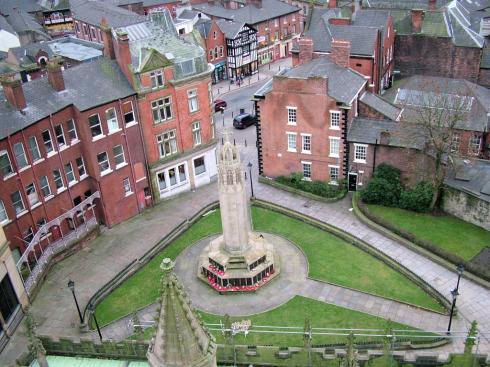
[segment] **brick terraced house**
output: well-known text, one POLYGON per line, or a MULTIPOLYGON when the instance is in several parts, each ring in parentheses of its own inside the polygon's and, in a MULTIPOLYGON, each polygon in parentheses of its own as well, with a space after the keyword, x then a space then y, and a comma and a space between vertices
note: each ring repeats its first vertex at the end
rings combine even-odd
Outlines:
POLYGON ((101 59, 62 71, 58 61, 54 59, 48 62, 48 76, 23 84, 18 80, 6 77, 2 78, 3 91, 0 95, 0 173, 0 220, 19 267, 30 267, 47 248, 78 239, 100 223, 111 226, 138 214, 146 205, 145 192, 149 192, 145 161, 136 94, 115 62, 107 59, 101 59))
POLYGON ((194 43, 192 37, 183 38, 176 33, 169 11, 150 12, 148 22, 112 30, 106 26, 103 31, 108 56, 114 58, 138 94, 138 104, 151 178, 154 197, 158 200, 181 192, 190 190, 210 182, 217 173, 215 156, 216 144, 212 107, 211 82, 212 65, 207 62, 204 49, 194 43))

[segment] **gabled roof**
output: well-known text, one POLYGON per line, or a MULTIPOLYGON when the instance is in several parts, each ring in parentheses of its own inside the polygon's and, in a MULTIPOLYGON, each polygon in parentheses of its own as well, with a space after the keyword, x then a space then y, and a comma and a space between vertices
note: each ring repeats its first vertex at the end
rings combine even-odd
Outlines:
POLYGON ((203 38, 207 38, 209 34, 210 30, 212 26, 212 21, 209 19, 204 19, 202 18, 198 20, 194 26, 194 28, 196 28, 203 38))
MULTIPOLYGON (((359 26, 353 25, 333 25, 328 22, 330 18, 338 17, 340 10, 336 9, 330 9, 314 8, 311 14, 311 18, 308 30, 305 32, 305 36, 313 39, 314 52, 322 52, 329 53, 331 50, 331 45, 332 39, 341 39, 351 41, 351 55, 356 55, 374 57, 376 41, 378 33, 378 29, 374 27, 359 26)), ((298 50, 297 45, 293 49, 298 50)))
POLYGON ((292 13, 299 12, 301 9, 297 7, 278 0, 262 0, 262 7, 259 8, 254 5, 249 5, 236 9, 229 9, 219 5, 211 5, 207 3, 192 5, 193 9, 198 10, 208 15, 224 19, 247 23, 253 25, 267 20, 272 19, 292 13))
POLYGON ((47 39, 51 38, 45 33, 44 29, 35 19, 32 15, 23 10, 19 9, 13 9, 10 13, 6 19, 12 27, 16 32, 18 34, 25 32, 34 32, 43 35, 47 39))
POLYGON ((396 89, 393 88, 383 96, 404 110, 401 119, 405 121, 416 121, 417 111, 421 108, 427 108, 438 103, 448 105, 454 103, 457 109, 466 111, 464 115, 466 117, 456 125, 458 129, 481 132, 488 131, 490 127, 489 115, 490 111, 490 90, 486 88, 462 79, 456 79, 417 75, 400 80, 396 89))
POLYGON ((34 43, 23 46, 18 47, 10 48, 9 52, 15 57, 18 66, 26 67, 27 66, 34 63, 37 63, 36 56, 39 51, 43 51, 47 53, 48 57, 53 56, 53 52, 46 42, 41 43, 34 43))
POLYGON ((451 168, 445 181, 445 184, 453 188, 469 194, 482 200, 490 203, 490 161, 486 160, 480 160, 476 159, 474 160, 457 160, 451 168))
POLYGON ((38 4, 44 9, 42 10, 50 11, 65 10, 70 9, 70 1, 68 0, 38 0, 38 4))
POLYGON ((71 9, 73 18, 94 26, 99 27, 102 19, 105 18, 108 24, 111 28, 115 28, 127 26, 139 23, 146 21, 146 17, 117 6, 103 2, 86 0, 72 0, 72 4, 71 9))
POLYGON ((360 101, 391 120, 397 121, 400 117, 402 110, 398 107, 386 101, 379 96, 370 92, 364 92, 362 96, 360 97, 360 101))
POLYGON ((234 39, 236 38, 238 34, 245 25, 246 24, 242 22, 238 22, 228 21, 223 19, 219 19, 216 23, 227 39, 234 39))
POLYGON ((11 25, 7 22, 6 18, 0 15, 0 31, 5 31, 13 35, 17 36, 17 34, 11 25))
POLYGON ((73 104, 78 110, 83 111, 135 94, 126 78, 120 70, 116 62, 102 58, 95 61, 81 64, 63 71, 63 75, 65 83, 65 91, 59 92, 53 89, 46 78, 38 78, 22 85, 27 104, 26 109, 22 113, 18 111, 7 102, 2 91, 0 93, 0 140, 35 123, 36 122, 73 104), (92 76, 87 79, 87 75, 92 76))
POLYGON ((363 76, 351 69, 339 66, 334 63, 326 56, 322 56, 307 63, 298 65, 294 68, 287 70, 281 77, 294 78, 301 78, 305 79, 312 78, 328 78, 328 95, 338 101, 350 105, 367 81, 363 76))
POLYGON ((42 7, 34 0, 0 0, 0 14, 5 16, 10 14, 13 10, 15 8, 22 10, 28 13, 34 13, 42 11, 42 7))
POLYGON ((385 27, 387 26, 388 20, 390 16, 390 12, 387 10, 370 10, 358 9, 353 15, 352 24, 358 26, 362 26, 378 28, 382 31, 382 38, 384 37, 385 27))
POLYGON ((199 12, 194 10, 186 9, 184 9, 178 16, 178 18, 183 19, 191 20, 198 16, 199 12))

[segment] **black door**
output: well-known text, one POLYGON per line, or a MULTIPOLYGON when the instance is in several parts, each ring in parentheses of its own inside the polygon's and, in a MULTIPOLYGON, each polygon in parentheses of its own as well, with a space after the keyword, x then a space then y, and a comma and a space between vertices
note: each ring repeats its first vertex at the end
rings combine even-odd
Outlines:
POLYGON ((356 191, 357 189, 357 174, 355 173, 349 173, 348 178, 348 190, 351 191, 356 191))

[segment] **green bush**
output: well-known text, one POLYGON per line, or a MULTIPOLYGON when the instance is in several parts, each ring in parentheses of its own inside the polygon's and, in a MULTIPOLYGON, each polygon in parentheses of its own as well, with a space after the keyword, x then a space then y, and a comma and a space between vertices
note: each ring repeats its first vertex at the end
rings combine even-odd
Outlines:
POLYGON ((303 180, 303 175, 300 173, 293 173, 289 176, 280 176, 275 179, 278 183, 292 187, 299 190, 311 193, 315 195, 327 198, 333 198, 338 196, 344 191, 346 186, 344 181, 339 181, 339 185, 335 185, 322 181, 309 181, 303 180))
POLYGON ((428 211, 431 203, 434 190, 434 186, 430 183, 425 181, 421 181, 414 186, 411 190, 406 190, 402 192, 400 198, 399 203, 399 207, 403 209, 420 212, 424 212, 428 211))
POLYGON ((370 204, 375 204, 387 206, 398 206, 398 204, 402 190, 402 187, 400 183, 396 181, 395 182, 391 182, 384 178, 380 178, 375 176, 375 177, 371 179, 365 189, 361 191, 361 197, 364 202, 370 204))
POLYGON ((373 177, 374 176, 375 177, 384 179, 392 183, 399 183, 401 186, 401 171, 395 167, 393 167, 393 166, 383 163, 376 167, 373 177))

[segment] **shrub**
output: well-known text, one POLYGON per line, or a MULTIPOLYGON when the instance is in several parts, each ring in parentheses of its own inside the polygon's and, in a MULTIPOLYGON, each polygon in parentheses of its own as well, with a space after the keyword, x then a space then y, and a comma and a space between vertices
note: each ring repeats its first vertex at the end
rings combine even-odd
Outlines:
POLYGON ((400 182, 391 182, 384 178, 374 177, 369 182, 365 189, 361 191, 361 198, 365 203, 382 205, 387 206, 397 206, 398 204, 402 189, 400 182))
POLYGON ((280 176, 275 179, 278 183, 292 187, 296 189, 314 194, 322 197, 329 198, 333 198, 339 196, 345 189, 345 184, 342 180, 338 185, 333 185, 323 181, 309 181, 303 180, 303 175, 300 173, 293 173, 289 176, 280 176))
POLYGON ((382 163, 376 167, 373 177, 381 178, 386 180, 389 182, 393 183, 397 182, 401 184, 401 171, 395 167, 392 166, 384 163, 382 163))
POLYGON ((403 191, 400 196, 399 207, 403 209, 415 211, 420 212, 424 212, 428 211, 431 203, 434 191, 433 185, 428 182, 422 181, 418 183, 410 190, 403 191))

